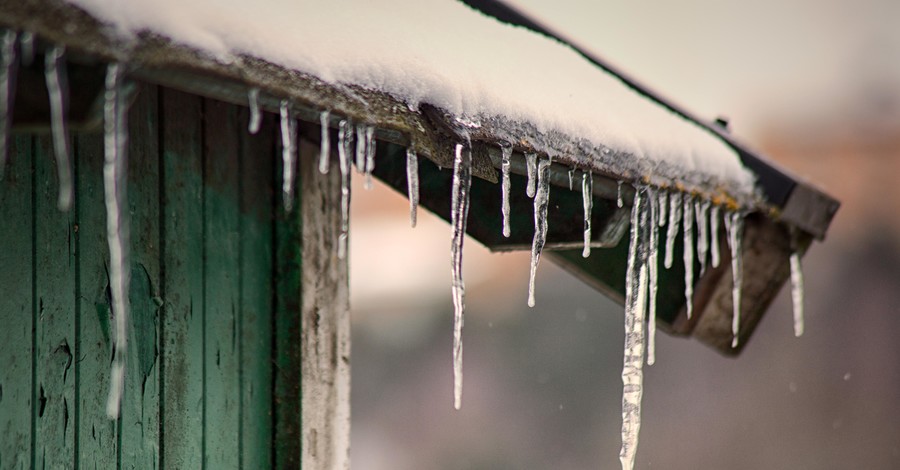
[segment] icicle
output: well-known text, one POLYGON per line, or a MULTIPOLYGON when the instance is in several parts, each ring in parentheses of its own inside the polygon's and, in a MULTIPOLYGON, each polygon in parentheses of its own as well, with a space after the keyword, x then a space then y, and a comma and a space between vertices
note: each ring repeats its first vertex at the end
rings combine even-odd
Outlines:
POLYGON ((571 168, 568 172, 568 176, 569 190, 572 191, 574 186, 574 175, 576 170, 575 168, 571 168))
POLYGON ((320 144, 319 167, 320 174, 326 174, 329 172, 330 148, 330 140, 329 131, 330 113, 329 109, 321 112, 319 116, 320 120, 320 144))
POLYGON ((535 303, 534 289, 536 272, 540 258, 546 239, 548 229, 547 212, 549 204, 550 179, 549 174, 552 159, 548 159, 539 161, 537 168, 537 191, 533 202, 534 212, 535 230, 531 253, 531 264, 529 284, 528 303, 528 307, 533 307, 535 303))
POLYGON ((365 171, 366 142, 365 138, 366 126, 362 124, 356 124, 356 171, 361 173, 365 171))
POLYGON ((794 321, 794 333, 796 337, 802 336, 804 329, 804 294, 803 277, 800 254, 795 250, 790 257, 791 274, 793 311, 794 321))
POLYGON ((725 220, 732 260, 733 288, 733 309, 732 330, 733 334, 732 347, 737 347, 739 343, 738 339, 740 323, 741 294, 742 278, 742 249, 741 249, 743 230, 743 216, 738 212, 734 212, 730 214, 726 214, 725 220))
POLYGON ((590 256, 591 248, 592 229, 591 224, 591 215, 593 203, 593 192, 592 188, 593 184, 592 172, 582 172, 582 190, 584 213, 584 246, 582 255, 585 259, 590 256))
POLYGON ((251 88, 248 93, 248 101, 250 112, 250 118, 248 124, 248 132, 253 135, 257 134, 260 128, 262 117, 259 102, 259 96, 260 90, 257 88, 251 88))
POLYGON ((705 272, 707 261, 707 256, 709 244, 708 230, 709 228, 709 221, 708 212, 710 205, 709 201, 705 200, 697 200, 694 205, 696 222, 698 231, 696 246, 697 256, 700 266, 700 276, 702 277, 705 272))
POLYGON ((294 196, 294 181, 295 177, 297 129, 296 122, 291 113, 287 100, 282 100, 280 106, 283 171, 283 201, 285 210, 289 213, 292 209, 294 196))
POLYGON ((535 185, 537 166, 536 167, 537 158, 537 154, 531 153, 525 153, 526 161, 527 179, 526 194, 529 198, 533 198, 535 195, 535 185))
POLYGON ((415 228, 417 221, 417 209, 419 201, 418 159, 415 150, 410 146, 407 150, 407 177, 408 197, 410 205, 410 218, 411 226, 415 228))
POLYGON ((665 226, 667 221, 667 211, 669 195, 668 191, 662 190, 658 190, 658 200, 657 202, 659 210, 658 219, 658 226, 661 227, 665 226))
POLYGON ((110 289, 115 329, 110 389, 107 404, 107 415, 114 420, 119 416, 120 406, 124 383, 124 373, 127 351, 128 294, 130 277, 129 246, 129 225, 126 194, 127 172, 127 105, 121 90, 122 68, 121 64, 113 64, 108 67, 105 83, 104 106, 104 159, 103 176, 106 213, 107 239, 110 256, 109 267, 110 289))
POLYGON ((656 311, 657 309, 656 301, 658 289, 658 256, 659 234, 661 213, 661 208, 665 202, 657 195, 657 190, 651 187, 647 187, 647 195, 650 203, 649 244, 647 248, 648 253, 649 275, 649 296, 648 303, 649 309, 648 322, 647 364, 652 366, 655 362, 656 311))
POLYGON ((637 190, 635 194, 631 215, 631 237, 628 256, 625 286, 626 290, 625 317, 625 334, 622 375, 623 387, 622 412, 622 446, 620 452, 620 459, 623 470, 631 470, 634 464, 641 421, 641 405, 643 386, 643 378, 644 332, 643 328, 646 304, 647 282, 646 248, 644 244, 643 232, 647 229, 646 211, 642 210, 643 203, 641 191, 637 190))
POLYGON ((617 183, 617 206, 618 208, 622 208, 624 204, 622 194, 622 189, 623 181, 619 180, 617 183))
POLYGON ((718 233, 719 233, 720 205, 713 205, 710 212, 710 236, 711 240, 710 245, 711 263, 714 268, 718 267, 720 263, 720 253, 718 233))
POLYGON ((375 126, 367 126, 365 130, 365 166, 364 170, 365 176, 365 181, 364 185, 365 189, 370 190, 372 187, 372 172, 374 171, 375 163, 375 152, 376 150, 374 138, 375 126))
POLYGON ((350 152, 352 136, 352 125, 346 120, 339 121, 338 140, 339 165, 341 174, 341 230, 338 242, 338 259, 345 259, 347 252, 347 243, 349 228, 350 184, 351 176, 350 172, 351 160, 350 152))
POLYGON ((669 216, 667 232, 666 251, 664 261, 664 265, 666 269, 670 269, 673 265, 674 251, 674 245, 679 229, 679 225, 681 218, 681 197, 679 193, 673 193, 669 195, 669 216))
POLYGON ((66 212, 71 206, 73 197, 72 174, 66 125, 66 112, 65 105, 66 101, 67 85, 65 77, 63 59, 65 51, 64 46, 54 46, 47 50, 45 56, 45 75, 48 92, 51 115, 51 130, 59 184, 58 209, 66 212), (62 72, 59 67, 63 67, 62 72))
POLYGON ((33 63, 34 57, 34 33, 26 31, 21 34, 20 42, 21 60, 22 66, 29 67, 33 63))
POLYGON ((12 114, 14 95, 13 86, 15 82, 16 67, 17 67, 15 46, 17 35, 14 31, 6 30, 0 40, 0 181, 4 177, 7 155, 10 124, 10 118, 12 114))
POLYGON ((454 407, 458 410, 461 406, 463 380, 462 359, 463 350, 461 333, 464 321, 464 305, 465 289, 462 274, 463 247, 468 213, 471 178, 471 166, 472 158, 470 148, 465 151, 462 144, 456 144, 455 154, 451 201, 452 236, 451 251, 452 294, 454 306, 453 363, 454 375, 454 407))
POLYGON ((683 206, 683 245, 684 251, 683 255, 685 275, 685 291, 686 311, 688 320, 692 317, 693 307, 693 287, 694 277, 693 273, 694 261, 694 251, 693 227, 694 223, 693 206, 690 195, 682 194, 683 206))
POLYGON ((502 182, 501 180, 502 202, 501 208, 502 216, 502 232, 503 236, 508 238, 511 234, 509 218, 510 214, 510 162, 513 149, 511 146, 504 146, 500 148, 502 153, 501 162, 502 182))

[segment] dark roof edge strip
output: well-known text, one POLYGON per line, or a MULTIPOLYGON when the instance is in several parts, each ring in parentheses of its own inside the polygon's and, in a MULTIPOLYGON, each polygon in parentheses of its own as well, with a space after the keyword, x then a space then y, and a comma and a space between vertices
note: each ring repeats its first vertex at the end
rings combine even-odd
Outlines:
POLYGON ((570 40, 500 0, 460 0, 465 4, 504 23, 524 27, 558 41, 570 47, 593 64, 616 77, 636 92, 717 136, 737 153, 743 164, 757 175, 759 186, 768 203, 781 209, 780 218, 822 239, 840 203, 832 197, 780 169, 736 139, 720 126, 703 120, 658 94, 601 58, 580 47, 570 40))

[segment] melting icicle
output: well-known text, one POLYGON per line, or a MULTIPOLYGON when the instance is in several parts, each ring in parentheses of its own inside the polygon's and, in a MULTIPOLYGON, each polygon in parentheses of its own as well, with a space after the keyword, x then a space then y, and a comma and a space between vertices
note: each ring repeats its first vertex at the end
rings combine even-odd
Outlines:
POLYGON ((697 200, 694 206, 698 233, 696 245, 697 256, 700 266, 700 276, 703 276, 706 268, 709 245, 708 228, 709 230, 709 219, 708 215, 710 204, 708 200, 697 200))
POLYGON ((792 296, 794 323, 794 333, 796 337, 802 336, 804 329, 804 296, 803 277, 800 254, 795 250, 790 257, 792 291, 792 296))
POLYGON ((364 170, 365 176, 365 181, 364 185, 365 189, 370 190, 372 187, 372 172, 374 171, 375 163, 375 152, 376 150, 374 138, 375 126, 367 126, 365 130, 365 166, 364 170))
POLYGON ((510 214, 510 162, 513 149, 511 146, 504 146, 500 148, 502 153, 501 164, 502 179, 501 183, 502 199, 501 209, 502 215, 502 232, 503 236, 508 238, 511 234, 509 218, 510 214))
POLYGON ((617 206, 618 208, 622 208, 624 204, 622 194, 622 189, 623 181, 619 180, 617 183, 617 206))
POLYGON ((649 278, 649 291, 648 306, 649 304, 648 327, 647 364, 652 366, 655 362, 656 311, 657 308, 656 301, 658 289, 658 254, 660 219, 661 198, 657 194, 657 190, 651 187, 647 187, 647 195, 650 203, 649 242, 648 250, 649 278))
POLYGON ((34 33, 26 31, 21 34, 20 44, 21 54, 21 64, 25 67, 29 67, 33 63, 34 57, 34 33))
POLYGON ((8 144, 10 124, 14 95, 12 87, 15 82, 16 66, 16 50, 15 46, 17 34, 13 31, 5 31, 0 42, 0 180, 3 179, 8 151, 8 144))
POLYGON ((658 226, 661 227, 665 226, 667 221, 667 212, 669 193, 664 190, 658 190, 658 199, 657 203, 659 212, 658 215, 658 226))
POLYGON ((535 230, 531 253, 531 263, 529 284, 528 303, 528 307, 534 307, 535 303, 534 289, 536 272, 545 243, 548 229, 547 212, 549 204, 550 179, 549 174, 551 163, 551 158, 539 161, 537 169, 537 191, 533 202, 534 212, 535 230))
POLYGON ((61 73, 60 67, 64 67, 63 60, 65 49, 61 46, 54 46, 45 53, 45 75, 48 92, 51 115, 51 130, 59 184, 58 209, 64 211, 68 210, 71 206, 73 197, 72 170, 70 160, 66 122, 66 111, 65 107, 67 87, 64 73, 61 73))
POLYGON ((352 136, 352 125, 346 120, 339 121, 338 140, 339 165, 341 174, 341 230, 338 241, 338 258, 343 260, 346 256, 347 250, 347 243, 349 228, 350 184, 351 176, 350 171, 351 161, 350 152, 352 136))
POLYGON ((535 195, 535 183, 537 167, 536 165, 537 159, 537 154, 531 153, 525 154, 526 160, 527 179, 526 194, 529 198, 533 198, 535 195))
POLYGON ((720 263, 720 254, 718 233, 719 231, 720 207, 719 205, 713 205, 710 212, 710 245, 711 263, 714 268, 718 267, 720 263))
POLYGON ((625 284, 626 292, 625 315, 625 335, 622 376, 623 386, 622 413, 622 446, 620 452, 620 459, 623 470, 631 470, 634 465, 641 421, 641 404, 643 388, 643 378, 644 332, 643 328, 646 304, 647 280, 646 248, 644 244, 644 234, 647 228, 646 211, 642 210, 643 203, 641 191, 636 190, 631 215, 631 237, 629 249, 625 284))
POLYGON ((319 116, 320 120, 320 144, 319 167, 320 174, 326 174, 329 172, 330 148, 330 140, 329 131, 330 113, 329 109, 321 112, 319 116))
POLYGON ((114 420, 118 417, 123 389, 125 364, 127 353, 128 296, 130 279, 129 244, 129 225, 126 194, 127 174, 127 144, 127 106, 121 89, 122 67, 119 63, 108 66, 105 83, 104 106, 104 165, 103 169, 104 197, 106 212, 107 239, 110 256, 109 267, 110 289, 115 329, 110 389, 107 404, 107 415, 114 420))
POLYGON ((463 144, 457 144, 455 151, 454 169, 451 199, 452 238, 451 249, 452 294, 454 306, 453 363, 454 375, 454 406, 458 411, 461 407, 463 381, 462 358, 463 350, 461 333, 464 321, 464 307, 465 289, 462 274, 463 247, 468 213, 471 178, 471 166, 472 158, 470 149, 463 150, 463 144))
POLYGON ((295 177, 297 129, 296 122, 291 113, 287 100, 282 100, 280 106, 282 150, 283 168, 283 196, 284 208, 288 213, 292 210, 294 195, 294 181, 295 177))
POLYGON ((741 304, 742 268, 742 252, 741 248, 743 231, 743 216, 738 212, 734 212, 725 216, 725 222, 731 254, 732 260, 733 288, 732 292, 733 298, 733 309, 732 330, 733 334, 732 347, 736 348, 739 343, 740 312, 741 304))
POLYGON ((592 186, 593 186, 592 172, 582 172, 582 190, 584 213, 584 246, 582 255, 585 259, 590 256, 591 248, 592 229, 591 224, 591 215, 593 203, 592 193, 593 194, 592 186))
POLYGON ((357 172, 361 173, 365 171, 366 163, 365 165, 366 147, 365 133, 366 127, 362 124, 358 124, 356 127, 356 166, 357 172))
POLYGON ((248 132, 253 135, 257 134, 260 128, 262 116, 259 103, 259 96, 260 90, 257 88, 251 88, 248 93, 248 101, 250 112, 250 118, 248 124, 248 132))
POLYGON ((669 269, 673 266, 674 250, 674 245, 679 229, 679 225, 681 218, 681 209, 682 207, 680 194, 676 193, 669 194, 669 216, 667 232, 666 249, 664 263, 665 269, 669 269))
POLYGON ((572 191, 574 186, 574 175, 576 170, 575 168, 571 168, 568 172, 568 176, 569 190, 572 191))
POLYGON ((418 159, 415 150, 411 148, 407 148, 407 175, 408 197, 410 205, 410 218, 411 226, 415 228, 417 221, 417 210, 419 199, 418 159))
POLYGON ((685 291, 686 311, 688 320, 692 317, 693 307, 693 286, 694 276, 693 272, 694 262, 694 255, 693 228, 694 223, 693 206, 690 195, 682 194, 683 206, 683 224, 684 226, 683 239, 684 250, 683 257, 685 273, 685 291))

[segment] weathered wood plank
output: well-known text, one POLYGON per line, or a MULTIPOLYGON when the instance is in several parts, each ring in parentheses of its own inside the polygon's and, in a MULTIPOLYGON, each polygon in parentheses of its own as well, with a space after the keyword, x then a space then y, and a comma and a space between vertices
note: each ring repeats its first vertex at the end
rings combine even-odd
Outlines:
POLYGON ((34 238, 36 271, 35 280, 35 292, 38 308, 35 327, 35 344, 32 353, 35 357, 35 385, 33 402, 36 415, 34 468, 61 468, 70 467, 74 458, 74 357, 72 348, 76 339, 74 322, 75 314, 75 258, 73 232, 73 216, 71 211, 62 213, 57 209, 58 193, 57 171, 53 154, 53 144, 48 136, 35 137, 34 167, 35 171, 35 231, 34 238))
POLYGON ((12 140, 4 178, 0 183, 0 237, 5 247, 0 250, 0 282, 4 295, 0 295, 0 362, 0 450, 0 469, 25 469, 31 467, 32 417, 32 359, 33 303, 33 235, 34 221, 32 193, 33 176, 32 167, 32 139, 27 136, 19 136, 12 140))
MULTIPOLYGON (((271 115, 265 115, 259 133, 253 136, 242 132, 239 180, 241 200, 240 239, 240 304, 238 320, 239 328, 239 367, 241 395, 239 425, 240 438, 239 447, 242 468, 248 469, 270 467, 273 462, 272 448, 273 424, 272 384, 273 258, 273 221, 271 216, 274 205, 273 189, 274 126, 275 122, 271 115)), ((244 108, 238 121, 239 128, 248 121, 249 113, 244 108)))
POLYGON ((239 413, 240 397, 237 345, 237 317, 239 289, 239 230, 238 163, 239 153, 235 106, 212 100, 205 100, 204 109, 204 229, 204 297, 205 367, 204 458, 206 467, 215 469, 236 468, 239 462, 239 413))
POLYGON ((301 318, 302 369, 302 469, 349 469, 350 391, 350 335, 348 270, 347 259, 337 258, 337 247, 341 224, 340 200, 341 196, 340 172, 334 164, 327 175, 322 175, 317 171, 318 146, 301 139, 299 165, 300 197, 299 214, 302 221, 301 318))
POLYGON ((157 90, 155 86, 142 86, 129 112, 129 134, 127 206, 131 215, 130 244, 130 260, 131 266, 129 336, 124 396, 121 412, 121 427, 120 468, 154 469, 158 463, 159 409, 159 377, 157 364, 158 348, 159 312, 162 302, 158 291, 160 276, 159 187, 160 161, 158 147, 157 90))
POLYGON ((104 468, 115 464, 118 450, 117 422, 106 417, 106 402, 110 378, 111 330, 111 306, 108 275, 108 250, 102 174, 103 158, 103 137, 99 134, 83 134, 75 136, 76 176, 76 188, 75 209, 77 216, 75 236, 78 259, 78 300, 79 319, 77 327, 76 361, 77 435, 78 454, 75 461, 82 469, 104 468))
POLYGON ((201 128, 201 98, 166 89, 160 92, 162 103, 161 123, 163 163, 162 186, 163 217, 161 246, 164 269, 162 285, 164 308, 162 318, 163 332, 161 362, 163 379, 160 384, 161 418, 161 468, 201 468, 203 436, 203 333, 202 314, 204 306, 203 277, 202 203, 201 128))

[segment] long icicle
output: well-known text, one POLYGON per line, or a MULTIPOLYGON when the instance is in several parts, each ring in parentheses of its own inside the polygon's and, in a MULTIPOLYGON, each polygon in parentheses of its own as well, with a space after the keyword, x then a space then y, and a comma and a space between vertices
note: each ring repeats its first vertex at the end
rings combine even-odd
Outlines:
POLYGON ((416 151, 411 147, 409 147, 406 154, 407 158, 407 181, 408 197, 410 205, 410 222, 413 229, 416 225, 417 221, 417 209, 419 202, 419 184, 418 159, 416 151))
POLYGON ((802 336, 804 329, 804 284, 800 253, 797 251, 793 251, 790 257, 792 292, 793 315, 794 323, 794 333, 796 337, 802 336))
POLYGON ((719 230, 720 212, 721 208, 719 205, 713 205, 710 212, 710 245, 711 263, 713 268, 719 267, 720 263, 719 230))
POLYGON ((329 133, 330 113, 329 109, 321 112, 319 116, 320 124, 320 143, 319 168, 319 172, 326 175, 329 171, 330 163, 330 137, 329 133))
POLYGON ((700 267, 700 276, 702 277, 705 272, 707 265, 707 260, 709 248, 709 238, 708 234, 709 226, 709 217, 708 215, 710 204, 708 200, 703 199, 695 201, 694 208, 697 227, 697 237, 696 248, 697 256, 700 267))
POLYGON ((669 217, 667 230, 666 251, 664 261, 664 268, 669 269, 673 266, 674 252, 674 245, 679 230, 679 226, 681 218, 681 212, 682 206, 680 193, 671 193, 669 196, 669 217))
POLYGON ((367 126, 365 130, 365 166, 364 170, 365 176, 365 181, 364 185, 365 189, 370 190, 372 187, 372 176, 375 166, 375 155, 376 149, 374 137, 375 127, 373 126, 367 126))
POLYGON ((72 182, 73 176, 69 148, 69 142, 66 124, 66 103, 67 83, 64 71, 65 67, 64 62, 65 47, 61 46, 54 46, 45 52, 45 75, 49 98, 51 117, 51 131, 56 162, 59 186, 58 191, 58 210, 67 211, 71 206, 74 195, 72 182))
POLYGON ((726 226, 731 253, 733 284, 732 294, 733 298, 733 308, 732 331, 733 335, 732 348, 736 348, 739 343, 740 313, 741 309, 742 271, 742 253, 743 217, 740 212, 734 212, 725 216, 726 226))
POLYGON ((297 133, 296 122, 291 111, 287 100, 282 100, 280 104, 280 121, 282 143, 283 179, 282 183, 283 197, 283 203, 286 212, 291 212, 293 205, 296 156, 296 137, 297 133))
POLYGON ((511 145, 501 146, 501 171, 502 175, 501 186, 502 199, 501 204, 502 226, 502 232, 503 236, 508 238, 511 234, 509 216, 510 218, 510 162, 513 150, 511 145))
POLYGON ((530 198, 534 198, 536 190, 535 185, 537 166, 536 167, 537 159, 537 154, 533 153, 525 153, 526 163, 527 180, 526 191, 526 195, 530 198))
POLYGON ((539 161, 537 169, 537 191, 533 202, 534 212, 535 230, 531 252, 531 260, 528 299, 528 307, 534 307, 535 303, 535 280, 537 268, 539 264, 543 248, 545 244, 548 229, 547 212, 549 204, 550 179, 549 174, 551 164, 551 160, 548 156, 548 159, 539 161))
POLYGON ((350 171, 351 161, 350 150, 352 135, 352 125, 346 120, 339 121, 338 140, 338 144, 339 164, 341 176, 341 230, 338 241, 338 259, 345 259, 347 254, 347 244, 349 228, 350 186, 351 175, 350 171))
POLYGON ((658 263, 659 227, 661 201, 657 194, 657 190, 652 187, 647 187, 647 195, 650 203, 649 244, 647 248, 648 253, 649 275, 649 294, 648 303, 649 313, 648 317, 647 360, 647 365, 653 365, 655 361, 656 312, 657 308, 656 301, 658 289, 658 263))
POLYGON ((658 217, 658 226, 661 227, 665 226, 667 222, 667 210, 669 202, 669 195, 668 191, 661 189, 657 190, 658 194, 658 202, 657 202, 659 210, 658 217))
POLYGON ((623 470, 631 470, 634 465, 641 421, 641 404, 643 388, 644 322, 647 280, 646 251, 643 245, 643 233, 646 228, 646 213, 643 209, 643 192, 636 190, 631 215, 631 233, 626 274, 625 333, 622 376, 623 386, 622 411, 622 446, 619 455, 623 470))
POLYGON ((0 40, 0 180, 3 180, 4 176, 9 144, 10 119, 13 107, 13 103, 15 94, 13 89, 17 68, 16 43, 17 35, 15 31, 6 30, 0 40))
POLYGON ((694 277, 693 272, 694 262, 693 223, 694 225, 693 206, 690 194, 682 194, 683 205, 683 244, 684 251, 683 256, 685 275, 685 297, 687 318, 691 319, 693 310, 693 287, 694 277))
POLYGON ((363 124, 356 124, 356 147, 355 160, 357 172, 362 173, 365 171, 366 163, 365 164, 366 148, 366 143, 365 134, 366 126, 363 124))
POLYGON ((248 124, 248 132, 253 135, 257 134, 260 128, 262 117, 259 102, 259 96, 260 90, 257 88, 251 88, 248 93, 248 103, 250 111, 250 118, 248 124))
POLYGON ((462 330, 464 322, 464 309, 465 289, 462 272, 463 250, 468 212, 471 180, 471 168, 472 158, 470 145, 466 148, 461 144, 456 144, 451 200, 452 239, 451 244, 451 266, 452 282, 451 286, 454 308, 453 355, 454 385, 454 406, 456 410, 461 409, 463 380, 463 360, 462 330))
POLYGON ((584 245, 582 255, 585 259, 590 256, 591 249, 592 229, 591 222, 593 202, 593 192, 592 188, 593 184, 592 172, 588 171, 582 173, 582 191, 584 214, 584 245))
POLYGON ((118 419, 124 384, 124 376, 127 353, 127 330, 129 302, 128 298, 130 278, 129 245, 129 216, 126 208, 127 200, 126 188, 127 180, 127 106, 121 89, 122 69, 121 64, 112 64, 107 68, 104 99, 104 161, 103 174, 106 215, 107 239, 110 257, 109 265, 110 289, 115 330, 110 387, 107 404, 107 415, 113 419, 118 419))

